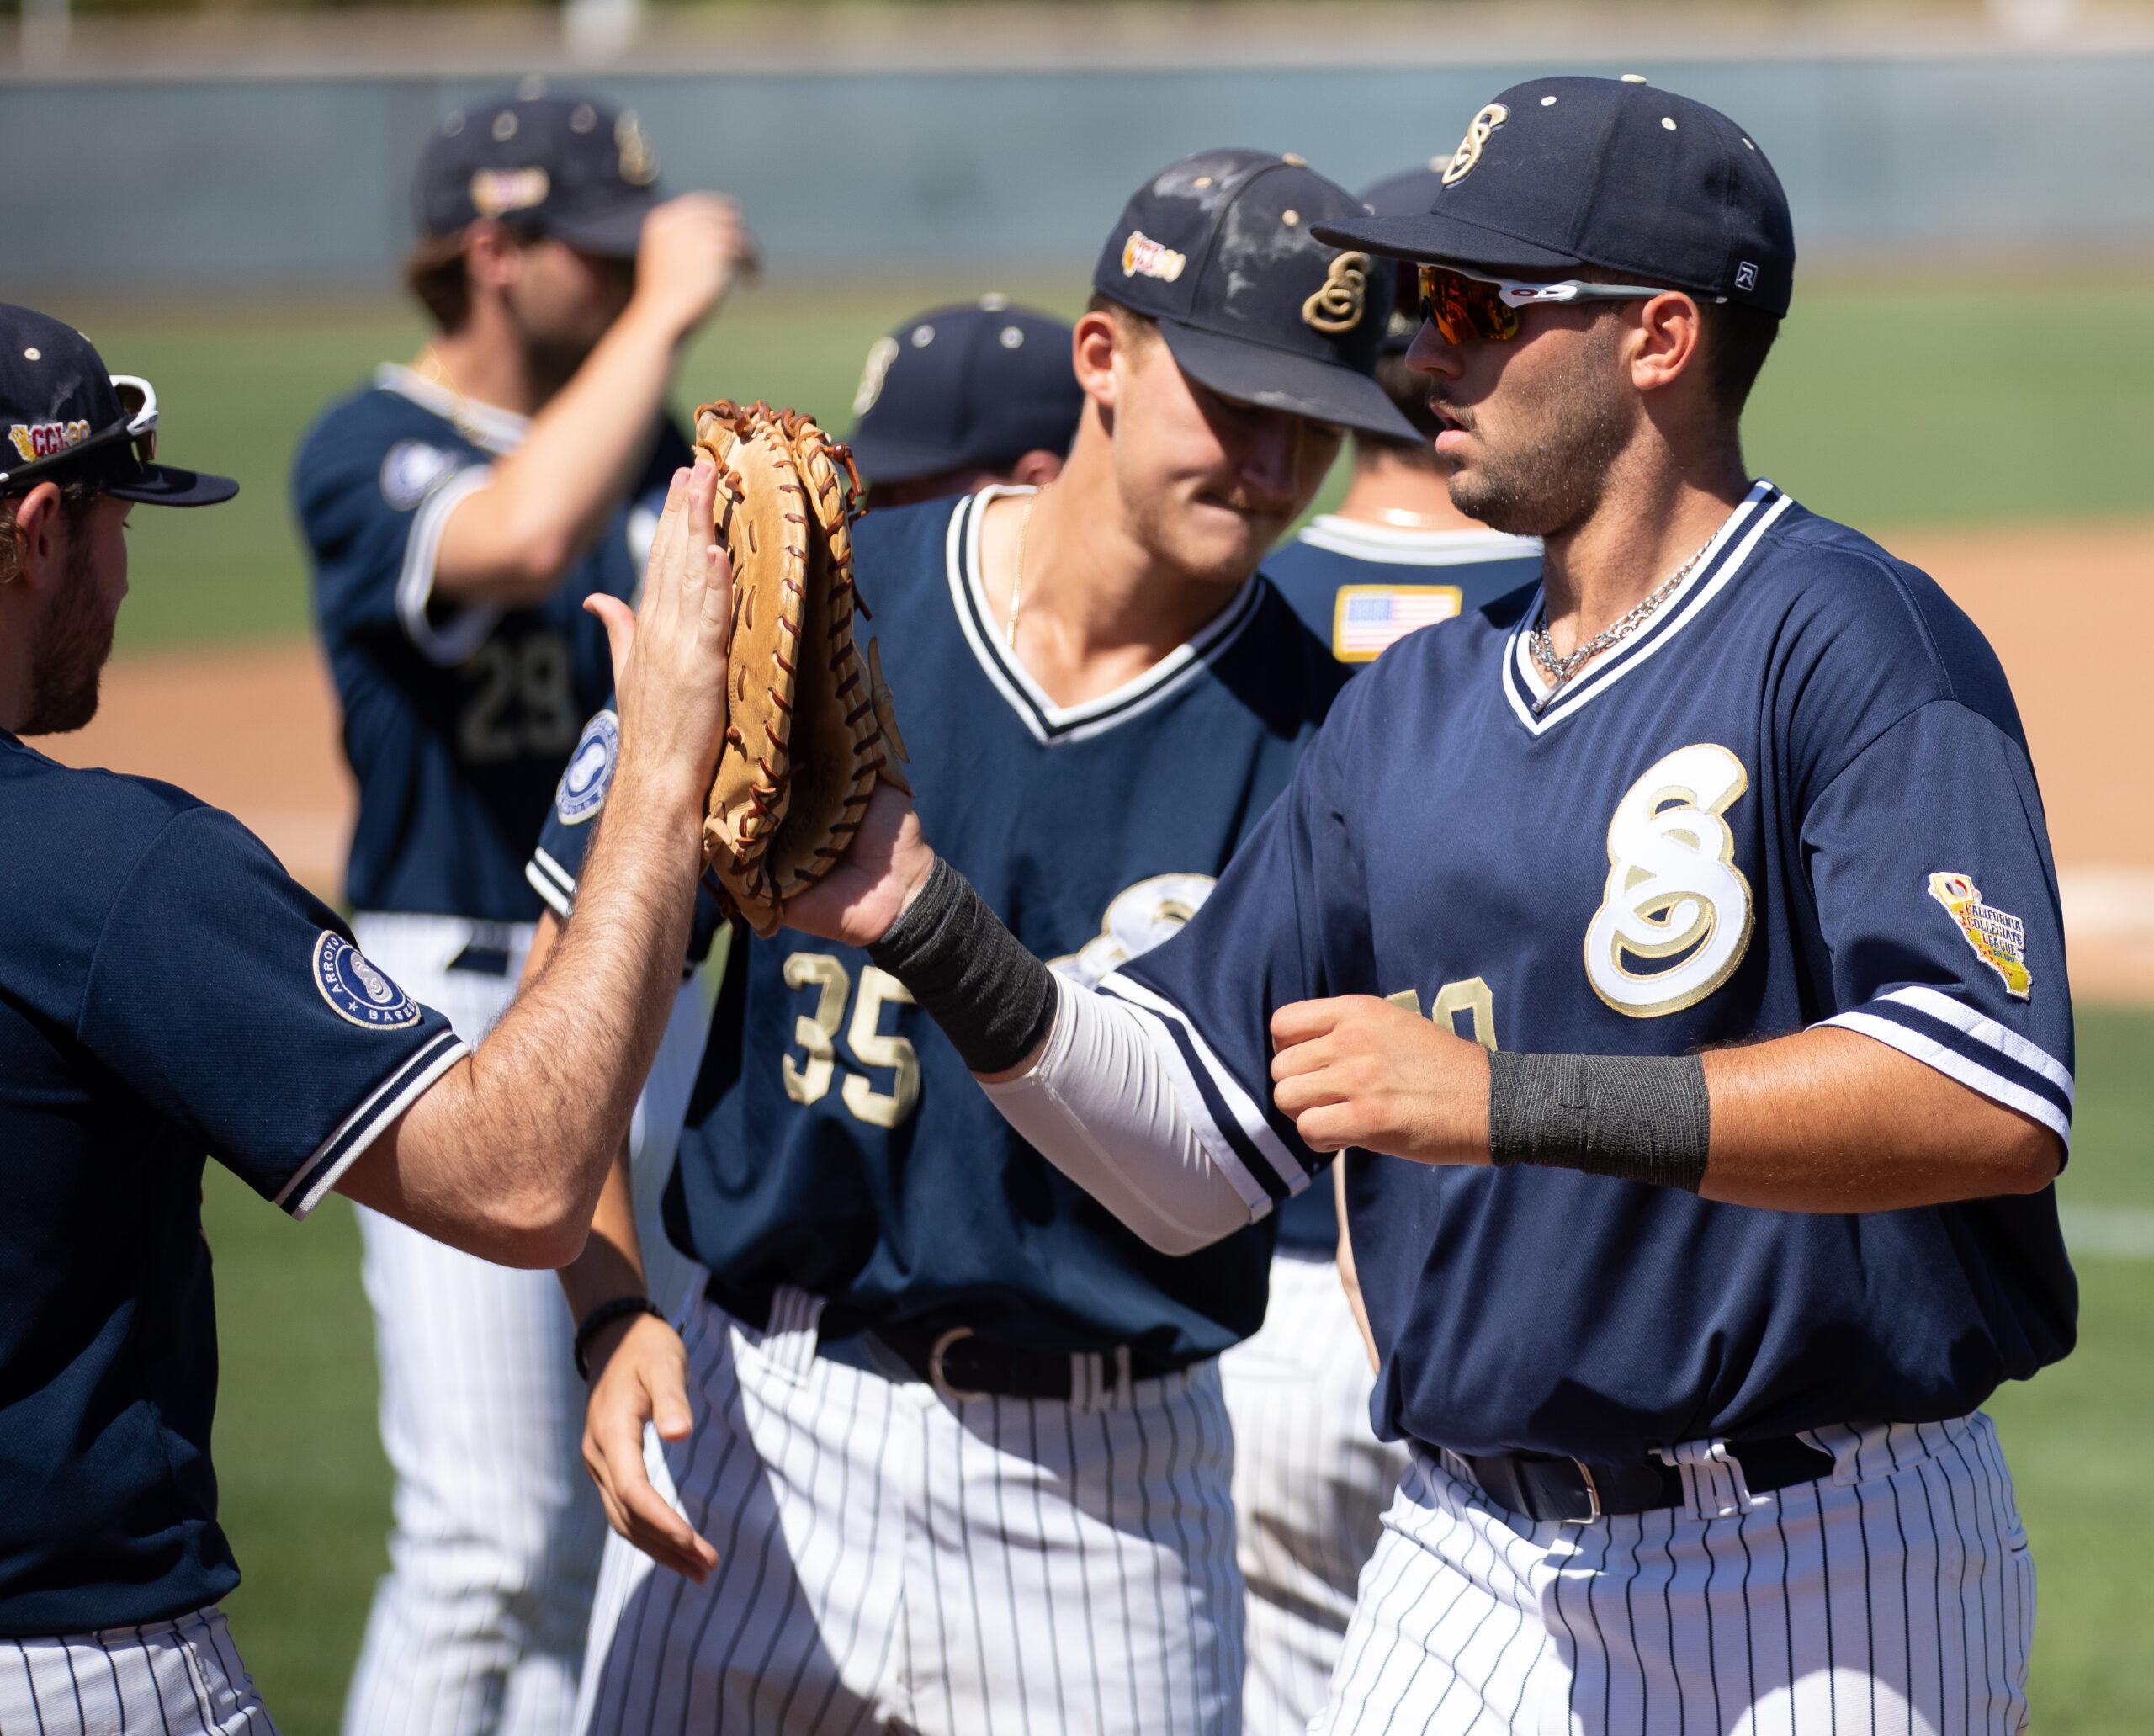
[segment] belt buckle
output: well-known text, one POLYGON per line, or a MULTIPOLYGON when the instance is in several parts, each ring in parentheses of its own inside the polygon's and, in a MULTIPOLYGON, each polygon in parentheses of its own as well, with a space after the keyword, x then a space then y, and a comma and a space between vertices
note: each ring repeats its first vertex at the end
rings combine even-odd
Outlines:
POLYGON ((1578 1470, 1589 1500, 1590 1509, 1589 1514, 1582 1519, 1565 1518, 1558 1520, 1559 1524, 1586 1526, 1599 1522, 1604 1516, 1596 1483, 1589 1467, 1582 1460, 1573 1458, 1570 1461, 1578 1470))
POLYGON ((973 1329, 960 1325, 947 1329, 935 1340, 927 1359, 928 1375, 931 1386, 942 1398, 956 1404, 985 1399, 989 1394, 956 1388, 947 1379, 944 1368, 944 1357, 958 1341, 975 1335, 973 1329))

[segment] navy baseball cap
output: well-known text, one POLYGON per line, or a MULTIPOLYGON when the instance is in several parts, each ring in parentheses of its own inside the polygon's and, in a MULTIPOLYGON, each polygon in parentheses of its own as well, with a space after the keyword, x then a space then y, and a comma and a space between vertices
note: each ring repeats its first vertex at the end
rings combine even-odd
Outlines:
POLYGON ((454 110, 442 121, 426 146, 416 182, 416 221, 423 236, 452 235, 482 216, 498 219, 530 233, 549 236, 585 252, 624 258, 635 255, 645 215, 657 201, 657 162, 633 111, 618 112, 587 94, 550 92, 541 79, 531 78, 508 93, 454 110))
POLYGON ((1395 257, 1450 264, 1488 273, 1545 275, 1588 265, 1784 315, 1790 305, 1796 254, 1791 221, 1784 190, 1765 156, 1734 122, 1711 108, 1628 77, 1617 80, 1562 77, 1531 81, 1509 88, 1475 114, 1430 204, 1419 213, 1318 222, 1318 240, 1395 257))
POLYGON ((158 411, 154 390, 145 380, 111 375, 88 339, 61 321, 27 308, 0 304, 0 491, 11 495, 43 482, 82 481, 112 496, 153 505, 199 506, 227 501, 239 491, 236 481, 154 462, 158 411))
MULTIPOLYGON (((1430 210, 1440 187, 1440 170, 1451 161, 1447 156, 1432 159, 1428 165, 1391 176, 1363 189, 1360 196, 1367 214, 1380 217, 1419 215, 1430 210)), ((1403 270, 1396 272, 1396 292, 1382 346, 1382 355, 1402 354, 1409 348, 1419 328, 1418 285, 1414 274, 1403 270)))
POLYGON ((963 468, 998 468, 1037 449, 1066 455, 1074 436, 1085 399, 1071 366, 1071 327, 1048 316, 1012 305, 1006 296, 988 295, 977 303, 936 308, 904 321, 871 347, 853 406, 857 419, 847 440, 860 470, 870 483, 899 483, 963 468))
POLYGON ((1154 320, 1177 364, 1191 377, 1223 396, 1398 438, 1420 438, 1371 378, 1393 300, 1393 267, 1357 249, 1342 252, 1314 232, 1326 220, 1363 214, 1360 201, 1295 157, 1244 149, 1218 149, 1186 158, 1159 173, 1127 203, 1099 259, 1093 287, 1115 302, 1154 320))

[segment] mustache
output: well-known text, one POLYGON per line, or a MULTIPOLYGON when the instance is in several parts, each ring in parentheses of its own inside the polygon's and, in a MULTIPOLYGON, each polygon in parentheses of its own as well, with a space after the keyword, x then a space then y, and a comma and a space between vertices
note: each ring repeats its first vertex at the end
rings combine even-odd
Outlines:
POLYGON ((1439 391, 1432 390, 1427 397, 1427 406, 1431 412, 1448 422, 1463 430, 1471 431, 1474 424, 1472 412, 1441 395, 1439 391))

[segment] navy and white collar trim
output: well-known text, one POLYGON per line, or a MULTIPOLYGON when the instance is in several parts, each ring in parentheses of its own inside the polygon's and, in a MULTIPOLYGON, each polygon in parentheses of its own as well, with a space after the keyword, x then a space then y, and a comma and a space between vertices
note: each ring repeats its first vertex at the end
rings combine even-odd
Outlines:
POLYGON ((401 364, 385 362, 377 369, 373 383, 377 388, 395 393, 449 422, 471 443, 499 456, 514 451, 526 438, 532 422, 529 417, 466 399, 401 364))
POLYGON ((1539 586, 1513 631, 1503 661, 1502 677, 1508 701, 1517 719, 1533 735, 1539 735, 1583 708, 1654 656, 1691 623, 1743 567, 1767 528, 1793 503, 1791 497, 1762 478, 1714 534, 1697 565, 1642 628, 1600 657, 1565 687, 1558 701, 1536 718, 1533 708, 1547 698, 1551 687, 1532 661, 1528 643, 1531 629, 1541 618, 1544 598, 1539 586))
POLYGON ((996 498, 1036 491, 1021 486, 992 486, 968 496, 952 514, 947 539, 947 569, 952 604, 965 638, 984 674, 1036 740, 1048 746, 1092 739, 1165 701, 1199 677, 1253 618, 1261 600, 1260 585, 1255 576, 1245 581, 1223 611, 1195 635, 1129 683, 1096 698, 1066 709, 1054 703, 1005 646, 1003 632, 989 607, 980 573, 979 542, 987 504, 996 498))

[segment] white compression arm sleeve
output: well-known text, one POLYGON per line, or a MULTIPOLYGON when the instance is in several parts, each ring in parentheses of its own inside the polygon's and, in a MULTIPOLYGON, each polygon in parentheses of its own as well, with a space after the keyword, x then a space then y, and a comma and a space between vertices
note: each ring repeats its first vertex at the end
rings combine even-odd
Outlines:
POLYGON ((1151 1246, 1170 1255, 1188 1255, 1249 1224, 1253 1213, 1242 1195, 1207 1153, 1160 1057, 1154 1049, 1133 1008, 1057 977, 1054 1023, 1038 1062, 1018 1078, 981 1087, 1014 1128, 1151 1246))

